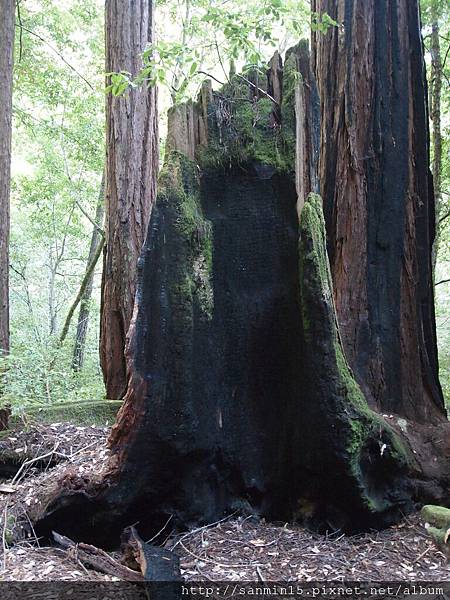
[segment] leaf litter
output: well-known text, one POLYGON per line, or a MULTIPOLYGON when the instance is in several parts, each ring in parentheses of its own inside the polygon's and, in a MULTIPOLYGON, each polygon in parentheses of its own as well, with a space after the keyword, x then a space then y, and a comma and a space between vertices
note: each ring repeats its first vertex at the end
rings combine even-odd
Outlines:
MULTIPOLYGON (((385 530, 349 536, 336 531, 322 536, 298 525, 269 523, 255 516, 240 517, 235 514, 210 525, 179 534, 170 535, 164 545, 180 555, 182 577, 187 581, 327 581, 416 581, 448 581, 450 573, 448 561, 429 539, 418 513, 404 517, 402 522, 385 530)), ((0 452, 21 450, 27 465, 13 484, 8 480, 0 481, 0 530, 3 542, 0 552, 0 579, 10 581, 82 581, 113 581, 117 578, 87 568, 77 560, 76 554, 53 547, 42 547, 33 530, 32 521, 64 478, 77 476, 81 482, 99 478, 106 467, 109 454, 106 444, 108 428, 91 426, 80 427, 69 423, 37 424, 10 432, 0 440, 0 452)))

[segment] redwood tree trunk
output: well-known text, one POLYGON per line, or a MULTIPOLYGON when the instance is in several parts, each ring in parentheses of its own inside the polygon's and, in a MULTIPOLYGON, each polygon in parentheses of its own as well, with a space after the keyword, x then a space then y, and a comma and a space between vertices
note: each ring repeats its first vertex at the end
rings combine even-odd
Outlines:
POLYGON ((424 423, 444 418, 444 407, 438 372, 431 262, 431 252, 435 227, 435 212, 432 181, 429 171, 428 123, 426 85, 417 0, 313 0, 313 10, 319 13, 326 12, 343 26, 330 28, 326 34, 313 33, 313 59, 321 100, 321 135, 320 178, 325 214, 337 312, 347 357, 371 405, 385 413, 395 413, 424 423))
POLYGON ((11 138, 12 126, 12 84, 15 4, 14 0, 0 0, 0 139, 0 354, 9 351, 9 249, 10 201, 11 138))
MULTIPOLYGON (((106 107, 106 237, 102 291, 100 357, 108 398, 118 399, 123 396, 126 388, 125 341, 133 310, 136 281, 136 267, 146 231, 152 203, 154 199, 158 160, 155 90, 143 86, 138 89, 133 89, 120 97, 107 96, 106 107)), ((106 42, 106 72, 126 71, 135 77, 142 65, 142 53, 152 38, 152 1, 148 0, 124 2, 120 0, 106 0, 105 16, 106 42)))

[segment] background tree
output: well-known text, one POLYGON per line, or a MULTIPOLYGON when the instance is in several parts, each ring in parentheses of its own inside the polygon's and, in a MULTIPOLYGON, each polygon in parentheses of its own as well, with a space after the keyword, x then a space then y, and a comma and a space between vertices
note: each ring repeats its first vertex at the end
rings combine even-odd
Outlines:
POLYGON ((450 246, 450 159, 449 148, 450 130, 447 116, 450 105, 450 11, 447 2, 440 0, 421 0, 421 13, 424 26, 423 31, 426 54, 429 89, 430 121, 432 168, 436 202, 436 234, 433 252, 433 258, 439 350, 440 378, 448 403, 450 398, 450 246))
POLYGON ((434 191, 436 208, 435 213, 436 217, 436 233, 433 248, 433 253, 432 260, 434 273, 436 265, 437 255, 439 246, 440 230, 439 223, 441 214, 442 192, 442 143, 441 110, 441 102, 443 75, 443 69, 441 51, 440 28, 440 18, 442 11, 442 6, 439 1, 435 0, 431 2, 431 28, 430 45, 431 63, 429 96, 430 100, 430 115, 432 126, 432 143, 433 147, 432 160, 432 167, 434 191))
POLYGON ((86 284, 80 299, 80 307, 77 324, 72 365, 73 371, 78 371, 82 369, 84 362, 87 333, 91 308, 91 302, 94 280, 94 270, 98 255, 104 242, 104 233, 103 229, 104 221, 105 203, 104 192, 105 182, 103 174, 99 195, 98 202, 95 214, 86 270, 85 277, 86 284))
MULTIPOLYGON (((133 310, 136 281, 136 270, 155 193, 155 185, 158 168, 158 157, 156 97, 154 88, 130 89, 127 94, 117 98, 109 93, 106 102, 106 218, 105 225, 106 245, 103 270, 101 320, 100 359, 108 398, 117 399, 122 397, 126 390, 125 341, 133 310)), ((106 68, 107 73, 126 71, 134 77, 142 68, 142 55, 152 38, 152 1, 123 3, 119 0, 107 0, 105 8, 106 68)))
POLYGON ((9 351, 9 238, 10 216, 11 145, 12 125, 12 84, 13 62, 15 6, 14 0, 1 0, 0 5, 0 104, 1 108, 0 125, 0 353, 9 351))
POLYGON ((429 88, 429 99, 431 134, 431 146, 432 168, 436 205, 436 233, 433 251, 433 269, 435 269, 438 257, 441 234, 444 230, 448 211, 448 170, 447 166, 448 158, 445 154, 447 147, 446 125, 441 116, 447 110, 449 97, 448 86, 449 76, 448 56, 450 49, 449 27, 448 18, 450 14, 447 3, 442 0, 421 0, 421 13, 424 26, 424 43, 427 61, 429 88))

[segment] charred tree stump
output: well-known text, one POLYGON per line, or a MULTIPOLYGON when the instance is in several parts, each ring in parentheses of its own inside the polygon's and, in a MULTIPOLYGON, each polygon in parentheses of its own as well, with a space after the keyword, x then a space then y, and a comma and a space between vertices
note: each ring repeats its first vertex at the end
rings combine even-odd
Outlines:
POLYGON ((411 509, 418 498, 442 502, 448 497, 447 447, 434 442, 431 430, 413 431, 405 419, 384 418, 371 409, 347 362, 336 314, 320 196, 310 191, 317 187, 316 160, 318 153, 318 98, 303 44, 290 51, 284 68, 277 57, 270 65, 267 84, 258 88, 238 76, 217 92, 206 82, 197 101, 174 107, 169 114, 168 149, 138 271, 138 290, 128 349, 128 391, 109 440, 113 451, 109 477, 98 487, 53 501, 37 531, 68 528, 75 509, 85 502, 94 537, 106 531, 117 540, 121 529, 137 521, 140 535, 151 538, 171 516, 173 524, 184 527, 212 522, 234 509, 286 520, 306 520, 320 528, 356 531, 389 524, 411 509))

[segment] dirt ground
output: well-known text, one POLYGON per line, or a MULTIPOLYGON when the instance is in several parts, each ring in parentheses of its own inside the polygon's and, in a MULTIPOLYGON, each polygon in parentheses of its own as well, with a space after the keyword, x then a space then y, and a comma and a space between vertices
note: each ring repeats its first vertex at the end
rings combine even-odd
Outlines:
MULTIPOLYGON (((255 517, 233 516, 199 529, 176 535, 170 534, 170 522, 166 523, 167 538, 164 545, 179 554, 183 576, 186 581, 311 581, 315 580, 414 581, 448 581, 450 577, 449 563, 428 538, 419 515, 408 515, 400 524, 383 531, 350 536, 337 533, 323 537, 296 525, 268 523, 255 517)), ((42 541, 35 536, 32 525, 34 515, 45 502, 49 490, 68 474, 78 476, 81 483, 94 475, 99 476, 109 455, 105 443, 108 429, 98 427, 81 427, 66 423, 55 423, 50 425, 36 424, 9 432, 0 439, 0 454, 17 454, 19 469, 16 475, 0 481, 0 530, 2 537, 0 552, 0 580, 13 581, 97 580, 108 581, 117 578, 87 568, 78 560, 76 552, 42 546, 42 541)))

